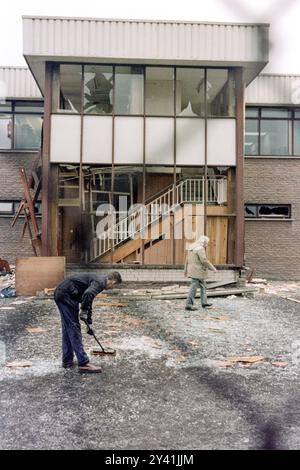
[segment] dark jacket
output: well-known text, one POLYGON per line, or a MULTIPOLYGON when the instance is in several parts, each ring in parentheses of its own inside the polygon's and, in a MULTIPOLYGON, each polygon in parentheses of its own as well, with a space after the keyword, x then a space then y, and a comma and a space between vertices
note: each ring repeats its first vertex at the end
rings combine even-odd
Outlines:
POLYGON ((79 274, 68 277, 61 283, 56 287, 60 292, 64 292, 69 295, 75 300, 79 303, 81 303, 81 309, 85 311, 92 311, 92 304, 95 297, 106 288, 107 282, 107 276, 87 273, 82 273, 84 274, 79 274))

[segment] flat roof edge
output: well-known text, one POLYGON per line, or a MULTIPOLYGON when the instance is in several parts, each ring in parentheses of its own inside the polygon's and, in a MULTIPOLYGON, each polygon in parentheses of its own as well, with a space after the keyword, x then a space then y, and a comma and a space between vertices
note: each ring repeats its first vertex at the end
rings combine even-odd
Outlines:
POLYGON ((4 65, 0 65, 0 69, 17 69, 28 70, 28 67, 26 66, 20 66, 4 65))
POLYGON ((218 22, 200 21, 178 20, 168 20, 146 19, 140 19, 112 18, 108 18, 86 17, 57 16, 27 15, 22 15, 22 19, 60 20, 67 20, 88 21, 111 22, 149 23, 172 24, 184 24, 207 25, 217 25, 240 26, 257 26, 270 27, 270 23, 240 22, 218 22))
POLYGON ((300 78, 300 73, 298 74, 279 73, 273 73, 269 72, 271 73, 262 73, 257 76, 257 78, 262 77, 274 77, 272 76, 279 77, 295 77, 300 78))

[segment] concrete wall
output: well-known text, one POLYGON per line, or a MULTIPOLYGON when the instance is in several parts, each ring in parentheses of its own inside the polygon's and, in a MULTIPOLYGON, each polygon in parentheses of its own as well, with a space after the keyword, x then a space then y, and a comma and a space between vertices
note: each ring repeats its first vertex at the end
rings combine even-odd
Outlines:
MULTIPOLYGON (((18 200, 22 199, 23 195, 18 169, 23 166, 29 176, 38 154, 33 152, 8 152, 10 153, 0 152, 0 200, 18 200)), ((23 221, 19 220, 16 226, 11 230, 12 217, 0 216, 0 257, 5 259, 14 265, 16 257, 21 256, 32 256, 33 252, 30 241, 27 236, 21 240, 23 221)))
POLYGON ((299 188, 300 176, 300 159, 292 158, 252 158, 245 158, 245 202, 247 203, 292 204, 292 220, 246 220, 245 227, 245 239, 246 265, 256 270, 256 276, 263 276, 271 279, 286 280, 295 279, 300 280, 300 192, 299 188))

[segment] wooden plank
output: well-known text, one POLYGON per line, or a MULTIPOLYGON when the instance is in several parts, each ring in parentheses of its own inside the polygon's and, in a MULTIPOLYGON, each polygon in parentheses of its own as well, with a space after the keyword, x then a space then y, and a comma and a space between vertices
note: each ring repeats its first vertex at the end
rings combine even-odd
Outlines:
POLYGON ((28 258, 17 258, 16 265, 16 291, 17 295, 35 295, 37 291, 42 291, 46 288, 54 288, 65 278, 65 257, 32 257, 28 258))

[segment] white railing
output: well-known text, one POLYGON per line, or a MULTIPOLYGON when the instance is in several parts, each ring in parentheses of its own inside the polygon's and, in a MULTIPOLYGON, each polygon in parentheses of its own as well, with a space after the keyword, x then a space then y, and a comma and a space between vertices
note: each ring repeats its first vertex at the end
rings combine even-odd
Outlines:
MULTIPOLYGON (((168 215, 178 205, 191 203, 204 204, 205 182, 204 178, 190 178, 182 181, 174 188, 173 186, 164 193, 144 206, 138 204, 131 208, 127 217, 121 215, 121 219, 110 228, 103 232, 100 237, 94 238, 91 245, 91 261, 100 257, 111 249, 127 240, 136 238, 151 224, 158 220, 163 216, 168 215)), ((210 177, 207 182, 207 203, 224 204, 227 200, 227 178, 212 178, 210 177)))

